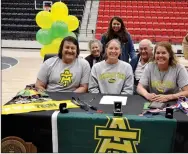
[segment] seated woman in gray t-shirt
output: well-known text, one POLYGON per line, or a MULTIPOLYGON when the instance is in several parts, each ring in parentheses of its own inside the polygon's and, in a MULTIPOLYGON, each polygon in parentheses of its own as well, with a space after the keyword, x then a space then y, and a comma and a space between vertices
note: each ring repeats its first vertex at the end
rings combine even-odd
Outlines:
POLYGON ((78 42, 75 38, 69 36, 69 37, 64 38, 62 42, 61 43, 58 55, 47 60, 43 63, 37 77, 37 80, 35 86, 40 89, 42 90, 46 90, 50 92, 73 92, 82 93, 87 92, 90 72, 90 68, 89 63, 84 59, 77 56, 80 54, 78 42))
POLYGON ((188 97, 188 73, 183 65, 179 64, 176 59, 176 57, 172 49, 172 47, 170 43, 166 42, 159 42, 155 47, 154 51, 154 55, 153 62, 150 62, 146 67, 137 87, 137 91, 139 94, 143 96, 150 101, 162 102, 166 102, 172 100, 178 99, 178 97, 183 96, 188 97))
POLYGON ((106 60, 104 60, 100 62, 93 65, 91 72, 89 83, 89 92, 94 93, 116 94, 133 94, 133 73, 131 65, 125 62, 118 59, 121 53, 121 46, 119 41, 115 39, 114 39, 110 41, 109 41, 106 46, 106 60))

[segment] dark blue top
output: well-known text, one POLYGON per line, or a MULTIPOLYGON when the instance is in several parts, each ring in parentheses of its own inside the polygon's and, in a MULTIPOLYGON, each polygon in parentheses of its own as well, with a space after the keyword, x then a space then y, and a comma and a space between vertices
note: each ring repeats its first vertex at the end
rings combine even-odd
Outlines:
MULTIPOLYGON (((136 56, 136 52, 135 51, 133 42, 129 33, 128 34, 128 42, 126 43, 121 44, 122 52, 121 57, 120 55, 120 60, 122 60, 129 63, 129 55, 131 59, 135 57, 136 56)), ((106 38, 105 34, 103 34, 101 39, 101 43, 102 43, 104 48, 102 49, 105 49, 106 41, 107 38, 106 38)), ((104 50, 103 53, 105 52, 104 50)))
POLYGON ((131 67, 132 65, 133 73, 134 73, 138 64, 139 58, 140 58, 140 54, 137 55, 133 58, 132 59, 130 62, 131 67))
POLYGON ((135 75, 136 74, 134 74, 137 67, 140 56, 140 54, 137 54, 130 62, 131 67, 132 66, 134 77, 134 85, 136 85, 137 86, 139 81, 137 79, 136 81, 135 75))

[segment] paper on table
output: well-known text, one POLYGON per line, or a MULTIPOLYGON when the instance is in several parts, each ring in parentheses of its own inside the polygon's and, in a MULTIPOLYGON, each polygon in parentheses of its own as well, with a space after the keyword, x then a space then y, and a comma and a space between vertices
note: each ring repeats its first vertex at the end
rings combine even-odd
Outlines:
POLYGON ((127 99, 127 97, 123 96, 103 96, 100 101, 100 104, 114 104, 114 101, 118 101, 122 102, 122 105, 126 105, 127 99))

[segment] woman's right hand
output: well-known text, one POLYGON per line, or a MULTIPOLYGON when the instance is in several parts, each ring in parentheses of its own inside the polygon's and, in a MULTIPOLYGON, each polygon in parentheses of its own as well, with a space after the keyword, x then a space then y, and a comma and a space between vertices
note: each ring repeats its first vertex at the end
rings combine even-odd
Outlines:
POLYGON ((156 96, 156 94, 154 93, 147 93, 145 96, 146 99, 150 101, 152 101, 156 96))

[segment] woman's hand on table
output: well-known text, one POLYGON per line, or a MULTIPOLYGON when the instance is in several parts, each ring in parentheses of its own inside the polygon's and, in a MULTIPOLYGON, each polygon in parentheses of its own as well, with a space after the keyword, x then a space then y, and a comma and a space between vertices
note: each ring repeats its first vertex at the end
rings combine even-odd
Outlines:
POLYGON ((170 100, 171 100, 172 96, 173 95, 155 95, 152 99, 151 101, 160 102, 162 103, 167 102, 170 100))

